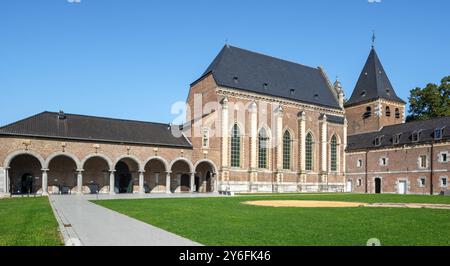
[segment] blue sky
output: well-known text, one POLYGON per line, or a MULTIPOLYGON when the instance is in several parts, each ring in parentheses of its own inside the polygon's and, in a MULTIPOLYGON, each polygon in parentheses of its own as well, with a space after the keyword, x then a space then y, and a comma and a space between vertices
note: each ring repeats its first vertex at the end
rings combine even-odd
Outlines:
POLYGON ((232 45, 312 66, 323 66, 331 80, 339 76, 349 98, 370 50, 372 30, 377 31, 376 49, 398 95, 406 100, 410 89, 431 82, 438 83, 443 76, 450 75, 450 42, 448 13, 450 1, 381 0, 381 3, 371 3, 367 0, 316 0, 307 1, 229 0, 225 1, 201 0, 182 1, 118 0, 83 0, 79 3, 72 3, 68 0, 1 0, 0 5, 0 126, 45 110, 103 116, 161 122, 171 122, 177 115, 170 113, 172 104, 186 99, 190 83, 199 77, 227 40, 232 45))

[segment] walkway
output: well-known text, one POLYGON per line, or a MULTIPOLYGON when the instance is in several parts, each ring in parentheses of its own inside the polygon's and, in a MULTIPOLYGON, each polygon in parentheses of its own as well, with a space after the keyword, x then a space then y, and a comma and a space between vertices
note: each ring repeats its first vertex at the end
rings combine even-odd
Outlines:
MULTIPOLYGON (((127 216, 92 203, 89 200, 97 199, 97 195, 51 195, 49 198, 56 217, 60 226, 60 230, 67 245, 106 246, 196 246, 200 244, 127 216)), ((196 197, 217 196, 217 194, 174 194, 170 195, 160 194, 137 195, 129 194, 127 195, 100 195, 98 199, 138 198, 188 197, 196 197)))

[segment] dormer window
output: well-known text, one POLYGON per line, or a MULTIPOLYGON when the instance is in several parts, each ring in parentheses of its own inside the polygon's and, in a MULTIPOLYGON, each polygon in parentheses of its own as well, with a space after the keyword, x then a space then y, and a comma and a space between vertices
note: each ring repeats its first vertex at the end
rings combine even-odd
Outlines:
POLYGON ((388 89, 385 90, 387 95, 390 95, 390 89, 386 88, 388 89))
POLYGON ((234 83, 238 83, 238 78, 239 77, 235 76, 233 78, 234 83))
POLYGON ((266 91, 268 88, 268 83, 264 83, 263 86, 263 87, 266 91))
POLYGON ((412 142, 416 142, 420 141, 420 137, 421 131, 414 131, 412 134, 412 142))
POLYGON ((390 108, 391 107, 387 106, 385 112, 386 116, 389 117, 391 116, 391 113, 390 108))
POLYGON ((434 132, 434 139, 437 140, 441 140, 442 138, 443 132, 443 128, 436 128, 434 132))
POLYGON ((393 144, 399 144, 400 142, 400 140, 401 134, 397 134, 393 136, 393 144))
POLYGON ((295 93, 295 89, 290 89, 290 95, 292 95, 292 97, 295 93))
POLYGON ((370 106, 367 106, 366 109, 366 111, 363 115, 364 119, 371 117, 371 115, 372 111, 370 106))
POLYGON ((366 95, 366 91, 365 90, 361 92, 361 97, 365 97, 366 95))
POLYGON ((381 146, 382 141, 383 137, 384 136, 379 136, 375 138, 374 145, 377 146, 381 146))

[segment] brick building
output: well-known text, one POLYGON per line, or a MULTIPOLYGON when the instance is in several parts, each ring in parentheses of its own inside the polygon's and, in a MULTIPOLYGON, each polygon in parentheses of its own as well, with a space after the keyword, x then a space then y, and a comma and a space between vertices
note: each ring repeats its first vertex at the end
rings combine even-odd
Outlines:
POLYGON ((341 191, 396 193, 437 193, 447 188, 450 121, 448 117, 421 122, 404 123, 405 102, 397 97, 373 48, 352 96, 344 105, 344 93, 338 80, 332 85, 322 69, 310 67, 226 45, 200 77, 191 84, 187 100, 186 125, 174 125, 50 112, 44 112, 0 128, 0 194, 43 193, 158 193, 230 191, 239 192, 284 192, 341 191), (399 142, 391 143, 394 136, 399 142))

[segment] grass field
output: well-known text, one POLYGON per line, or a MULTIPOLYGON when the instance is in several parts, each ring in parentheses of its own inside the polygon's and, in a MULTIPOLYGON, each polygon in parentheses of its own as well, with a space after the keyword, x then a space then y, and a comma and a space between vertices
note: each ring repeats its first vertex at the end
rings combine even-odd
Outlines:
POLYGON ((375 203, 389 202, 420 203, 450 203, 450 198, 439 196, 394 195, 320 194, 309 195, 301 194, 280 194, 276 195, 241 196, 222 198, 186 198, 94 201, 98 204, 206 245, 229 245, 233 246, 254 245, 366 245, 368 238, 379 238, 382 245, 450 245, 450 210, 393 208, 370 208, 366 207, 346 208, 281 208, 253 206, 241 204, 241 202, 251 200, 327 200, 375 203))
POLYGON ((53 213, 47 197, 23 198, 1 199, 0 202, 0 246, 51 246, 62 245, 57 228, 58 224, 53 213))

